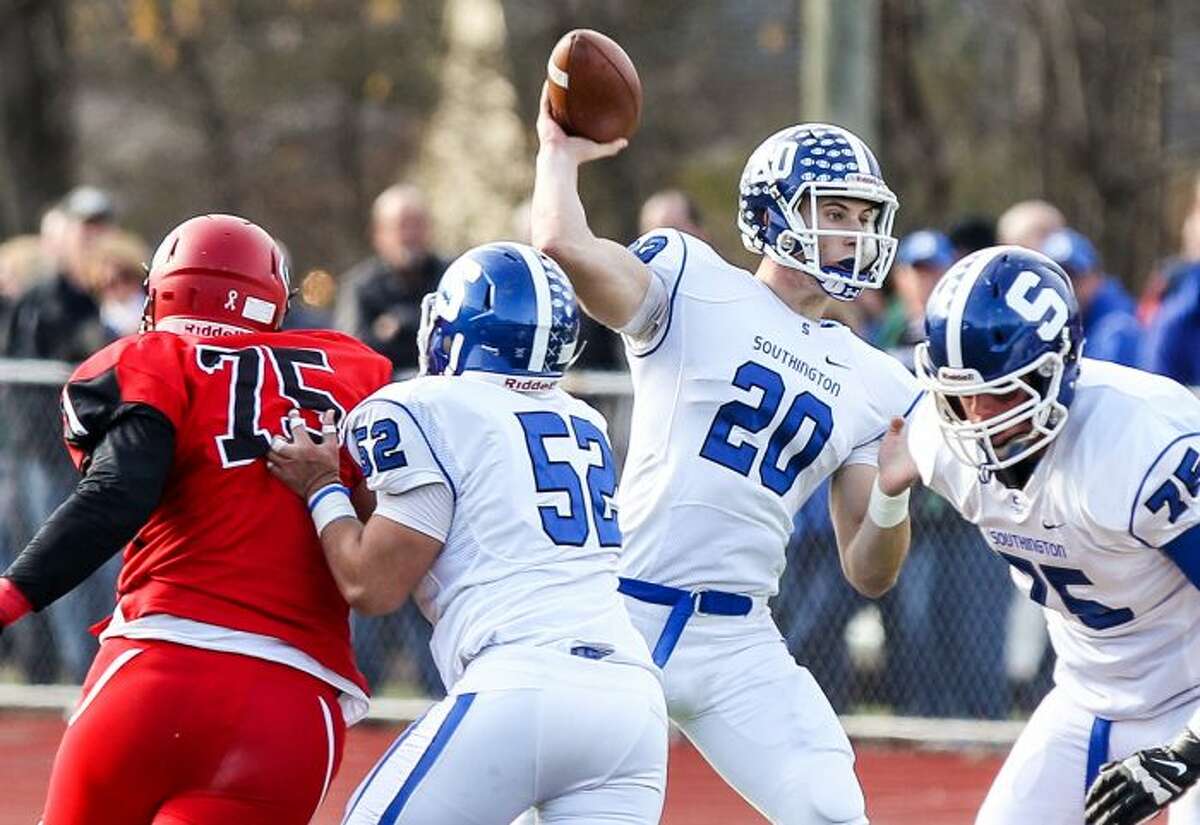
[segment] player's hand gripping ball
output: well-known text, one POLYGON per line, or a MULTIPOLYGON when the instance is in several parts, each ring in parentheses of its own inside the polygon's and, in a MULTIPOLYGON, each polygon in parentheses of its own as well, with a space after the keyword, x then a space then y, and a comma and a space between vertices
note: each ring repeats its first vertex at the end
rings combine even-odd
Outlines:
POLYGON ((548 92, 551 116, 568 135, 580 136, 602 143, 631 136, 638 126, 642 103, 642 88, 634 65, 623 49, 609 37, 590 29, 576 29, 564 35, 553 48, 548 65, 548 92))

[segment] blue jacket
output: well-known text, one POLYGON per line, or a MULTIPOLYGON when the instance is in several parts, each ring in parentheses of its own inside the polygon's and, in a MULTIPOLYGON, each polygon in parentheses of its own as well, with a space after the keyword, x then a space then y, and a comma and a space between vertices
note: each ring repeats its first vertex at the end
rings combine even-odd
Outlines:
POLYGON ((1194 263, 1178 275, 1147 330, 1141 351, 1141 367, 1146 370, 1168 376, 1188 386, 1200 385, 1200 263, 1194 263))
POLYGON ((1102 286, 1097 291, 1082 318, 1085 342, 1083 354, 1087 357, 1137 367, 1142 335, 1142 330, 1136 319, 1134 302, 1117 280, 1106 277, 1102 286))

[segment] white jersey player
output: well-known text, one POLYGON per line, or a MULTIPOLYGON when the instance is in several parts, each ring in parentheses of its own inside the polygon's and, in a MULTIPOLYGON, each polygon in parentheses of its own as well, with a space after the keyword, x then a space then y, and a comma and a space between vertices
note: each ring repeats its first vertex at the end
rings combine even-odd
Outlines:
POLYGON ((334 576, 354 607, 365 613, 390 612, 411 593, 433 626, 432 651, 450 695, 400 736, 352 796, 344 821, 353 825, 459 822, 479 825, 507 823, 533 805, 544 822, 656 823, 661 813, 665 775, 667 720, 658 673, 617 592, 616 565, 622 542, 615 511, 616 470, 602 415, 555 386, 576 347, 579 319, 571 284, 553 261, 519 244, 492 244, 469 251, 448 269, 426 307, 421 343, 427 376, 387 386, 360 403, 341 425, 342 442, 359 463, 377 504, 365 527, 356 520, 345 489, 336 485, 337 445, 313 445, 301 428, 293 445, 279 445, 270 458, 278 473, 308 499, 334 576))
MULTIPOLYGON (((918 394, 914 380, 897 361, 870 347, 840 324, 820 321, 830 299, 850 300, 863 289, 881 286, 896 247, 890 233, 896 202, 867 146, 843 128, 814 124, 792 127, 769 138, 751 157, 742 180, 739 226, 748 245, 764 257, 755 275, 724 262, 706 243, 674 230, 651 231, 630 250, 591 235, 575 184, 580 163, 618 152, 624 141, 602 145, 564 135, 543 108, 533 210, 534 242, 562 264, 574 282, 585 310, 625 336, 634 385, 632 432, 620 497, 624 542, 621 591, 663 674, 670 714, 720 774, 774 823, 866 823, 863 795, 854 774, 852 749, 829 704, 807 670, 795 664, 765 606, 776 591, 794 515, 817 485, 832 476, 831 501, 842 564, 853 586, 874 597, 891 587, 908 547, 907 496, 891 497, 876 484, 876 461, 888 423, 908 410, 918 394)), ((897 447, 895 435, 881 449, 897 447)))
MULTIPOLYGON (((1130 779, 1106 804, 1089 813, 1087 822, 1134 823, 1183 791, 1200 769, 1200 742, 1189 734, 1160 770, 1176 792, 1163 791, 1157 803, 1129 819, 1125 803, 1158 782, 1133 753, 1163 742, 1183 728, 1200 705, 1200 521, 1200 401, 1174 381, 1121 366, 1080 358, 1082 335, 1079 312, 1067 276, 1048 257, 1012 246, 988 248, 965 258, 948 271, 930 297, 926 318, 928 340, 916 350, 917 373, 931 390, 913 414, 907 440, 911 459, 899 450, 880 471, 921 479, 979 528, 990 548, 1010 563, 1015 584, 1043 607, 1057 658, 1054 688, 1040 705, 1014 747, 978 814, 977 825, 1027 823, 1084 825, 1086 790, 1108 759, 1129 759, 1120 769, 1130 779), (1112 803, 1123 810, 1116 818, 1100 818, 1112 803)), ((1171 809, 1172 824, 1200 822, 1199 800, 1191 796, 1171 809)))

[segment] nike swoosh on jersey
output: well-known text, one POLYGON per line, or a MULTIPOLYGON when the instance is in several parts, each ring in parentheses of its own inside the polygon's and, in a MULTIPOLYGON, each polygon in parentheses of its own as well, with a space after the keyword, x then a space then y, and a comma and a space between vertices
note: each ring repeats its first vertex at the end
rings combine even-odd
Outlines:
POLYGON ((849 369, 848 365, 837 362, 833 360, 827 355, 825 357, 826 362, 831 365, 843 369, 849 369))

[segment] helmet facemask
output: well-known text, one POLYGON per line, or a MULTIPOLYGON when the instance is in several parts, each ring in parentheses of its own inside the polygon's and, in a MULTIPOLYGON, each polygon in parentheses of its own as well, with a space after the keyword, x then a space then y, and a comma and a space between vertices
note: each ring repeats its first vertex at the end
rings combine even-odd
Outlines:
POLYGON ((898 241, 890 235, 897 207, 895 196, 881 184, 839 182, 801 185, 790 202, 779 202, 780 211, 789 226, 777 235, 775 244, 765 246, 764 253, 781 265, 801 270, 818 280, 829 295, 838 300, 854 300, 863 288, 876 289, 881 288, 893 261, 898 241), (824 229, 820 227, 820 201, 828 198, 846 198, 875 204, 877 208, 873 229, 869 231, 842 228, 824 229), (820 239, 829 237, 853 239, 853 255, 836 261, 822 261, 820 239), (809 222, 805 220, 804 214, 812 216, 809 222))
POLYGON ((456 374, 461 372, 459 364, 463 341, 462 334, 447 335, 444 322, 445 318, 438 303, 446 300, 435 291, 424 295, 421 304, 421 320, 417 336, 418 356, 418 376, 431 375, 456 374))
POLYGON ((1071 345, 1064 335, 1063 349, 1046 352, 1024 367, 991 380, 984 380, 976 370, 968 368, 935 367, 930 356, 928 342, 919 344, 915 352, 915 365, 919 380, 933 395, 944 440, 957 459, 979 470, 994 471, 1013 466, 1043 449, 1060 433, 1068 418, 1068 409, 1059 399, 1066 368, 1064 360, 1071 345), (988 394, 1002 396, 1019 393, 1023 398, 1010 408, 977 422, 970 421, 965 415, 961 400, 965 396, 988 394), (1026 422, 1030 422, 1030 430, 1014 435, 1002 444, 996 444, 993 439, 1026 422))

